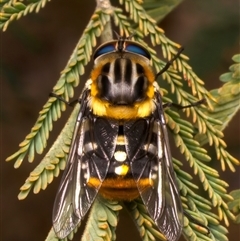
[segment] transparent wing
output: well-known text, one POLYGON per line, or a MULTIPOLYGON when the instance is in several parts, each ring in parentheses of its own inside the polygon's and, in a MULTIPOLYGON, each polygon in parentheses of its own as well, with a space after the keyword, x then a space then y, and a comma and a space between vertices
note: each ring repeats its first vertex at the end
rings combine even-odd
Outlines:
POLYGON ((173 168, 171 155, 170 151, 166 126, 160 102, 153 119, 143 119, 137 120, 133 123, 125 127, 125 133, 128 144, 127 150, 129 158, 131 161, 131 167, 134 178, 136 182, 142 199, 151 217, 155 222, 159 229, 169 241, 175 241, 179 239, 182 230, 183 216, 181 201, 173 168), (151 186, 146 188, 140 184, 142 179, 148 179, 151 186), (137 131, 138 138, 136 138, 136 133, 137 131), (135 135, 135 139, 131 137, 135 135))
POLYGON ((172 163, 171 154, 169 148, 167 134, 164 126, 158 122, 156 124, 158 127, 158 156, 154 165, 151 172, 151 177, 153 181, 153 186, 147 190, 142 192, 142 197, 143 201, 147 207, 149 213, 157 225, 160 230, 165 236, 169 241, 173 241, 178 240, 180 236, 182 231, 183 219, 183 213, 181 203, 180 195, 178 189, 174 171, 172 163))
POLYGON ((110 157, 113 155, 114 148, 114 136, 116 139, 117 133, 117 127, 113 127, 110 123, 101 119, 93 117, 86 106, 83 106, 80 111, 78 119, 75 128, 66 167, 55 200, 53 212, 53 227, 56 234, 60 239, 65 238, 80 222, 86 214, 95 198, 108 171, 110 157), (108 137, 107 142, 105 137, 109 133, 111 137, 108 137), (104 143, 100 141, 104 139, 104 143), (91 182, 92 179, 96 181, 91 182))
POLYGON ((71 159, 69 155, 69 157, 67 165, 65 170, 55 199, 53 211, 53 227, 55 232, 58 237, 62 239, 66 237, 79 223, 81 221, 81 217, 75 212, 74 207, 74 197, 76 190, 74 190, 75 186, 80 185, 80 184, 76 179, 77 172, 76 170, 80 168, 80 164, 75 159, 74 154, 76 150, 76 144, 74 144, 74 148, 72 145, 71 159))

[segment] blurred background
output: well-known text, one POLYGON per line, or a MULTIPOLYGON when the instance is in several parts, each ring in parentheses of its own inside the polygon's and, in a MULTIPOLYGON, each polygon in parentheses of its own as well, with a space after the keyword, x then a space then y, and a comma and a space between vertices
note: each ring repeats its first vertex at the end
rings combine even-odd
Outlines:
MULTIPOLYGON (((44 241, 51 226, 52 207, 60 178, 56 178, 48 188, 36 195, 31 192, 25 200, 21 201, 17 199, 19 188, 44 155, 38 156, 31 165, 25 160, 21 167, 17 170, 13 168, 13 162, 6 163, 5 159, 18 150, 18 144, 23 141, 38 117, 38 113, 47 100, 50 93, 74 48, 95 8, 95 1, 60 0, 56 1, 51 0, 38 14, 34 13, 11 23, 6 32, 1 33, 1 175, 1 241, 25 241, 29 240, 44 241)), ((218 80, 220 75, 228 71, 229 66, 233 63, 231 59, 234 54, 239 53, 239 0, 214 0, 210 1, 194 0, 196 1, 186 0, 168 15, 160 24, 169 38, 185 47, 184 54, 190 57, 190 64, 199 77, 204 80, 207 90, 217 88, 223 83, 218 80)), ((240 115, 238 114, 224 131, 225 137, 224 139, 228 145, 228 151, 239 160, 240 156, 239 144, 240 140, 240 115)), ((117 241, 130 240, 136 241, 140 239, 132 221, 125 212, 121 212, 119 225, 117 231, 117 241)), ((56 122, 48 143, 50 147, 56 138, 71 112, 70 106, 60 120, 56 122)), ((230 184, 229 191, 238 188, 240 180, 239 176, 228 171, 220 172, 223 177, 230 184)), ((239 226, 230 223, 229 236, 230 241, 238 240, 240 233, 239 226)), ((91 63, 86 69, 86 74, 81 79, 82 84, 88 77, 92 67, 91 63)), ((75 97, 79 96, 81 89, 80 87, 75 90, 75 97)), ((79 240, 81 231, 79 231, 74 240, 79 240)), ((210 154, 215 152, 210 148, 210 154)))

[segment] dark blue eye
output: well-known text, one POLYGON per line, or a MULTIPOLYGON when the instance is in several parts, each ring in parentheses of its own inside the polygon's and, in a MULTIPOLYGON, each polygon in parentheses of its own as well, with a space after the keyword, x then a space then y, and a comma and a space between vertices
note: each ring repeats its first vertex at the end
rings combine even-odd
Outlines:
POLYGON ((125 48, 126 51, 141 55, 149 59, 151 59, 151 57, 148 51, 143 47, 136 44, 128 43, 125 48))
POLYGON ((95 59, 100 56, 104 54, 105 54, 115 51, 115 45, 111 43, 108 44, 103 46, 96 50, 96 51, 93 58, 95 59))
POLYGON ((117 52, 122 53, 126 52, 140 55, 145 57, 149 59, 151 59, 151 57, 147 49, 146 50, 143 46, 132 41, 126 40, 117 40, 119 41, 114 40, 104 44, 98 48, 94 54, 93 58, 94 60, 100 56, 106 54, 113 52, 117 52))

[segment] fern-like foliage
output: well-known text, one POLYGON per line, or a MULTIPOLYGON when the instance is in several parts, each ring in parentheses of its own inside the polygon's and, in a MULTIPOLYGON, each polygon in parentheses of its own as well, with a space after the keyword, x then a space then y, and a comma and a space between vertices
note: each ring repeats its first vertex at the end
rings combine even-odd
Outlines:
MULTIPOLYGON (((166 110, 166 118, 168 126, 177 146, 191 167, 193 175, 197 176, 205 193, 205 197, 197 193, 198 187, 193 181, 195 177, 183 170, 181 161, 173 158, 174 168, 177 175, 183 206, 185 210, 201 223, 209 227, 210 235, 206 228, 192 222, 185 216, 183 234, 186 240, 208 241, 213 240, 227 241, 227 230, 225 226, 229 226, 229 218, 236 221, 235 212, 239 216, 239 207, 235 204, 239 198, 235 191, 232 195, 227 193, 228 184, 220 178, 219 172, 208 165, 211 159, 203 145, 207 143, 215 147, 216 155, 224 171, 227 165, 231 171, 235 171, 234 165, 239 165, 239 161, 233 157, 227 152, 222 131, 239 109, 240 55, 233 56, 234 65, 230 67, 230 72, 221 76, 221 80, 227 82, 218 89, 210 92, 205 89, 204 83, 193 71, 188 62, 188 57, 181 54, 170 69, 161 76, 168 83, 170 92, 176 96, 178 104, 187 105, 205 97, 207 106, 186 109, 185 114, 188 120, 183 119, 182 115, 171 109, 166 110), (182 78, 187 82, 192 94, 182 88, 183 84, 182 78), (214 207, 218 211, 217 215, 213 211, 214 207), (192 120, 193 124, 189 121, 189 116, 192 120), (196 128, 199 134, 196 135, 196 128), (224 221, 222 225, 219 221, 224 221)), ((84 68, 90 60, 93 48, 96 44, 96 37, 100 36, 105 26, 112 19, 121 34, 127 36, 134 32, 134 39, 144 45, 152 55, 152 64, 157 72, 178 52, 179 45, 166 37, 163 30, 156 25, 156 20, 146 12, 144 7, 153 0, 144 1, 145 6, 138 0, 119 0, 124 9, 112 7, 107 0, 109 7, 100 7, 95 10, 90 20, 60 77, 53 89, 55 93, 67 100, 73 96, 74 88, 79 85, 80 77, 84 72, 84 68), (161 48, 165 61, 159 59, 154 48, 161 48), (149 37, 152 48, 143 41, 143 37, 149 37)), ((39 165, 33 170, 20 190, 19 199, 25 199, 31 190, 35 193, 46 188, 65 166, 70 145, 74 126, 80 106, 76 106, 65 126, 57 139, 39 165)), ((55 98, 50 98, 40 112, 37 120, 31 131, 20 145, 20 149, 6 160, 8 161, 15 160, 15 168, 19 168, 26 154, 29 162, 34 161, 35 153, 41 154, 47 145, 49 134, 55 121, 61 116, 61 112, 65 110, 65 104, 55 98)), ((94 241, 99 240, 116 240, 115 230, 118 219, 118 213, 121 208, 120 203, 112 202, 98 198, 94 204, 82 240, 94 241)), ((145 241, 158 239, 165 240, 162 234, 158 232, 153 222, 147 213, 141 201, 136 200, 125 205, 135 221, 141 237, 145 241)), ((35 1, 16 1, 1 1, 2 15, 0 26, 5 30, 10 22, 33 11, 37 11, 46 4, 47 0, 35 1)), ((171 102, 167 90, 162 88, 163 102, 171 102)), ((58 240, 51 229, 46 241, 58 240)), ((172 7, 176 6, 177 1, 167 1, 172 7)), ((148 6, 149 13, 153 16, 155 12, 148 6)), ((155 8, 164 6, 155 1, 155 8)), ((67 237, 72 240, 74 232, 67 237)))
POLYGON ((27 1, 7 0, 1 0, 0 5, 1 9, 0 18, 0 28, 2 28, 4 32, 5 31, 10 23, 14 20, 17 20, 23 16, 25 16, 33 11, 38 12, 41 8, 45 7, 46 3, 50 1, 51 0, 31 0, 27 1))
POLYGON ((116 240, 116 236, 115 231, 117 226, 118 220, 118 214, 122 207, 117 201, 111 201, 103 199, 101 197, 97 198, 93 205, 93 207, 89 216, 89 219, 86 226, 83 236, 82 241, 97 240, 107 241, 110 240, 116 240))
POLYGON ((235 223, 240 224, 240 189, 236 190, 233 190, 230 194, 233 198, 233 200, 228 203, 229 208, 236 216, 236 218, 235 223))
MULTIPOLYGON (((233 59, 234 63, 229 69, 231 71, 220 76, 220 80, 225 83, 219 89, 215 89, 210 92, 214 99, 213 106, 213 110, 206 110, 206 114, 209 118, 216 119, 222 122, 219 124, 214 124, 214 128, 221 131, 227 126, 235 114, 239 111, 240 107, 239 103, 240 99, 240 55, 238 54, 233 56, 232 61, 233 59)), ((201 144, 205 144, 208 140, 211 145, 214 141, 211 136, 207 137, 204 135, 197 135, 196 138, 201 144)), ((222 170, 225 170, 225 162, 221 159, 222 170)), ((228 165, 233 172, 235 170, 231 163, 227 162, 228 165)), ((219 157, 222 154, 218 153, 222 151, 220 146, 220 148, 216 150, 219 157)), ((233 163, 235 162, 233 159, 233 163)), ((225 145, 225 143, 222 144, 225 145)))
MULTIPOLYGON (((91 19, 78 43, 73 52, 66 66, 62 72, 59 79, 56 84, 53 88, 53 92, 59 95, 62 95, 65 100, 69 100, 69 98, 73 97, 74 92, 74 87, 78 86, 80 81, 79 77, 84 73, 84 66, 90 61, 92 52, 92 48, 96 45, 96 37, 100 36, 105 24, 110 18, 109 14, 99 10, 96 10, 91 19)), ((25 140, 19 145, 20 149, 6 160, 8 161, 13 159, 17 159, 16 160, 14 167, 17 168, 20 166, 27 153, 28 155, 28 162, 33 162, 35 153, 41 154, 45 148, 49 135, 49 133, 52 129, 52 123, 57 120, 61 116, 61 112, 65 110, 65 104, 61 101, 55 99, 57 98, 50 98, 39 113, 39 117, 36 122, 32 129, 30 134, 26 136, 25 140)))
POLYGON ((156 226, 153 221, 149 216, 146 209, 141 200, 135 199, 137 200, 135 200, 131 202, 126 202, 125 205, 133 219, 137 227, 141 238, 145 241, 155 240, 156 237, 159 240, 166 241, 166 238, 157 230, 156 226))

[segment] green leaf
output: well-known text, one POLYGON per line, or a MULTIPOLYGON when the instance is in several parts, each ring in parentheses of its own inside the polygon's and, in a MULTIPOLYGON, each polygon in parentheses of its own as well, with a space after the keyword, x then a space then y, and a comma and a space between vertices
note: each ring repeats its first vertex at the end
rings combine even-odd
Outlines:
POLYGON ((235 190, 231 192, 230 193, 230 194, 233 198, 233 200, 229 202, 228 201, 228 206, 231 211, 236 215, 236 218, 235 223, 240 224, 240 189, 236 189, 238 190, 235 190))
MULTIPOLYGON (((47 144, 47 140, 49 136, 49 133, 52 129, 52 123, 57 120, 61 116, 61 112, 65 110, 65 104, 55 98, 50 97, 46 104, 44 105, 42 110, 39 112, 39 116, 35 124, 32 128, 30 133, 27 135, 21 145, 26 145, 19 150, 19 151, 7 158, 7 162, 16 158, 18 159, 14 167, 18 168, 21 164, 23 160, 23 156, 25 157, 28 152, 31 151, 31 155, 29 155, 29 162, 33 162, 34 152, 41 154, 45 148, 47 144), (33 145, 35 149, 33 151, 33 145)), ((87 30, 85 30, 73 52, 65 68, 61 73, 60 77, 53 89, 57 94, 61 94, 67 102, 73 95, 73 87, 76 87, 79 82, 79 73, 75 71, 77 71, 86 65, 89 61, 92 51, 91 40, 91 36, 86 34, 87 30), (85 54, 83 58, 78 62, 78 53, 81 49, 85 54), (75 80, 68 83, 68 76, 74 76, 75 80), (89 56, 87 61, 86 59, 88 55, 89 56)), ((93 19, 90 19, 87 29, 97 36, 101 33, 94 28, 94 23, 97 21, 103 29, 104 24, 110 19, 110 16, 103 11, 96 9, 93 15, 93 19), (103 22, 99 21, 103 18, 103 22)))
POLYGON ((13 20, 21 18, 24 14, 24 16, 30 13, 35 10, 37 12, 46 5, 46 3, 50 1, 51 0, 39 0, 37 1, 32 2, 30 1, 29 3, 25 5, 21 2, 13 1, 5 1, 5 3, 1 3, 3 2, 2 0, 0 4, 2 5, 0 16, 0 28, 2 28, 4 32, 6 30, 8 26, 13 20))
POLYGON ((142 5, 143 7, 150 16, 157 22, 159 22, 166 16, 176 7, 184 0, 160 0, 162 1, 154 0, 144 0, 142 5))
POLYGON ((65 164, 68 152, 70 146, 69 135, 72 135, 74 127, 79 110, 79 104, 74 109, 71 115, 59 136, 59 137, 54 143, 48 152, 37 167, 31 172, 29 177, 26 180, 24 185, 20 188, 19 199, 23 199, 27 197, 28 194, 32 187, 34 187, 34 193, 38 193, 42 189, 46 189, 47 185, 53 181, 53 178, 59 176, 59 169, 63 170, 65 168, 65 164), (62 149, 66 149, 66 152, 62 151, 62 149))
POLYGON ((100 198, 97 198, 92 206, 86 226, 81 240, 84 241, 94 241, 99 240, 105 241, 110 240, 114 240, 116 227, 118 222, 118 216, 119 212, 122 208, 120 204, 118 202, 114 201, 105 200, 105 199, 98 197, 100 198))

